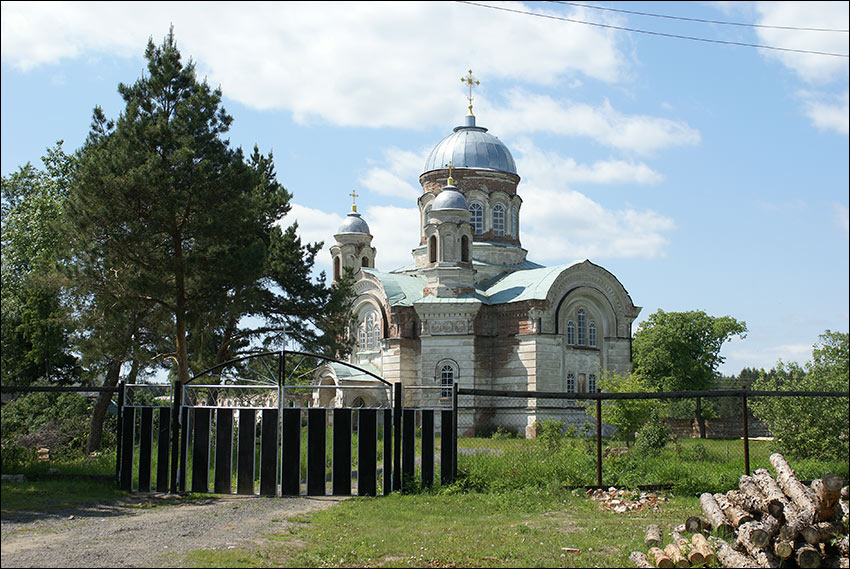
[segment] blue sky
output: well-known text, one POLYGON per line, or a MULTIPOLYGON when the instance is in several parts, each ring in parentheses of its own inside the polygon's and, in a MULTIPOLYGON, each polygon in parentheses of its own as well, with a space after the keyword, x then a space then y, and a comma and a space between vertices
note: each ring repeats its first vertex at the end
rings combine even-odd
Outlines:
MULTIPOLYGON (((669 311, 703 310, 714 316, 729 315, 747 322, 749 334, 724 346, 723 373, 737 373, 745 366, 770 368, 779 360, 805 362, 824 329, 848 331, 848 153, 848 58, 799 52, 848 53, 848 33, 784 28, 849 29, 848 2, 727 2, 485 3, 502 9, 459 3, 57 3, 2 2, 2 175, 38 159, 60 138, 71 151, 83 144, 95 104, 115 118, 122 108, 116 85, 135 82, 145 71, 143 53, 149 36, 159 44, 172 23, 180 50, 224 96, 224 106, 233 117, 231 144, 273 152, 279 179, 294 195, 292 212, 282 223, 297 221, 305 239, 330 243, 357 189, 358 208, 373 230, 378 269, 389 270, 408 264, 418 236, 416 205, 418 178, 430 150, 464 120, 467 102, 461 78, 471 68, 481 83, 474 93, 476 119, 511 149, 521 177, 521 239, 530 259, 549 266, 587 258, 615 273, 642 311, 638 323, 659 309, 669 311), (697 22, 603 10, 599 7, 716 22, 697 22), (731 43, 779 47, 801 51, 747 47, 731 43), (697 37, 710 41, 678 39, 657 34, 697 37)), ((328 269, 331 258, 324 253, 320 268, 328 269)))

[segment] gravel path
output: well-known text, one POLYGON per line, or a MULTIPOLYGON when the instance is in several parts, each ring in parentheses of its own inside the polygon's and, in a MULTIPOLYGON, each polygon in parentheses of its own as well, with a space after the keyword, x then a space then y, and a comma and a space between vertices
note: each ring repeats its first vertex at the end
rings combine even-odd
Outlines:
POLYGON ((0 566, 6 567, 167 567, 179 562, 183 554, 195 549, 226 549, 244 545, 248 542, 261 540, 264 534, 284 531, 292 523, 287 518, 329 507, 344 498, 332 497, 284 497, 280 498, 227 496, 200 502, 183 503, 162 495, 152 494, 135 497, 115 504, 85 506, 47 512, 24 512, 4 513, 0 521, 1 537, 0 566))

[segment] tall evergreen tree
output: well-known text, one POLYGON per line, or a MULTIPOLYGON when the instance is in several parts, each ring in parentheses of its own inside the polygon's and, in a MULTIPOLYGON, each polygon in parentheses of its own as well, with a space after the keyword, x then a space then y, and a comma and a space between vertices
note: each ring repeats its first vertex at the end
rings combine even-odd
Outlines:
POLYGON ((232 120, 221 105, 221 92, 196 79, 194 63, 183 64, 171 30, 160 47, 149 41, 145 54, 149 73, 132 85, 118 85, 126 107, 114 122, 107 119, 100 108, 95 108, 91 130, 74 173, 68 220, 75 253, 73 264, 84 302, 108 327, 111 314, 123 314, 125 329, 114 337, 125 340, 125 352, 142 346, 151 352, 157 351, 156 336, 168 338, 167 358, 173 362, 174 380, 185 382, 197 371, 250 349, 263 340, 273 343, 284 323, 304 345, 329 343, 331 352, 343 347, 335 333, 322 333, 323 326, 335 332, 327 323, 345 319, 344 301, 349 291, 325 286, 323 277, 312 283, 310 274, 319 245, 302 244, 293 231, 282 232, 275 223, 290 210, 290 194, 275 178, 272 156, 262 156, 257 149, 247 159, 240 148, 232 149, 225 137, 232 120), (100 309, 110 305, 109 315, 100 309))

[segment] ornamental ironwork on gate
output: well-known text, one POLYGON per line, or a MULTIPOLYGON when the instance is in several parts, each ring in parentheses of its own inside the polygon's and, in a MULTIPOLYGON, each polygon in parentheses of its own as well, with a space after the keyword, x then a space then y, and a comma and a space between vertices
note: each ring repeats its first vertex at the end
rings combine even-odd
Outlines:
POLYGON ((434 485, 436 476, 443 485, 454 480, 456 471, 456 389, 450 398, 437 387, 407 387, 387 382, 369 365, 360 366, 318 354, 288 350, 252 354, 209 368, 182 385, 127 385, 120 418, 119 485, 125 490, 232 493, 251 495, 375 495, 434 485))

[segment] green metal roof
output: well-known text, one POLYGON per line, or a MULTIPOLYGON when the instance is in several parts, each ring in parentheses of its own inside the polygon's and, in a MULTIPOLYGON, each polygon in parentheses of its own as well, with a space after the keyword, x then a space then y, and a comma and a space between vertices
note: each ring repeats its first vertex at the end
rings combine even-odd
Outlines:
POLYGON ((553 283, 561 273, 572 265, 559 265, 557 266, 515 271, 498 277, 486 284, 481 291, 491 305, 530 300, 541 300, 545 299, 553 283))
POLYGON ((363 268, 362 270, 372 275, 377 278, 383 287, 386 293, 388 302, 392 306, 412 306, 413 302, 422 298, 426 280, 424 276, 392 273, 385 273, 369 268, 363 268))
POLYGON ((563 271, 577 263, 547 267, 528 262, 528 266, 532 267, 505 273, 477 287, 475 293, 453 298, 423 297, 422 293, 426 283, 425 276, 394 273, 384 273, 368 268, 361 269, 377 278, 385 289, 390 306, 411 306, 415 303, 461 303, 482 302, 489 305, 494 305, 531 300, 542 300, 546 298, 553 283, 563 271))

